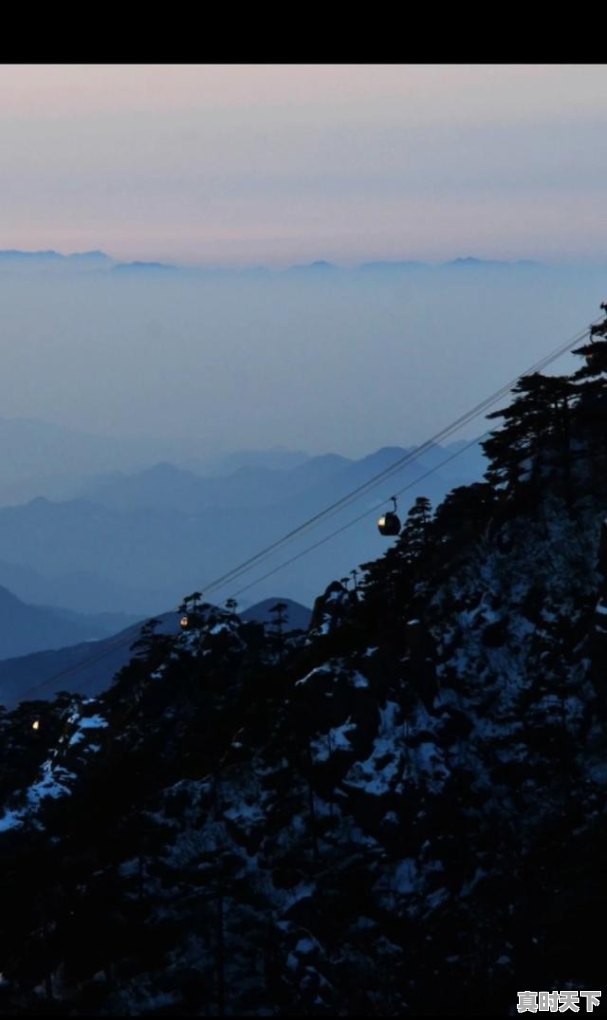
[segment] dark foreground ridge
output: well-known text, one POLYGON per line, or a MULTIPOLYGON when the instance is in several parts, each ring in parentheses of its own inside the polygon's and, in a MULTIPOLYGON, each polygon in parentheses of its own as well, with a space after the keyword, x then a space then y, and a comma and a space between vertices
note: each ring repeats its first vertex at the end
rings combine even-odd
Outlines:
POLYGON ((394 545, 347 582, 334 582, 317 601, 308 631, 288 631, 279 605, 267 625, 241 620, 233 603, 223 611, 189 598, 190 627, 177 637, 159 633, 151 620, 110 691, 95 700, 66 694, 52 702, 26 703, 0 720, 0 858, 4 883, 0 930, 0 1009, 4 1014, 268 1016, 516 1015, 518 990, 601 990, 605 954, 591 921, 607 908, 606 852, 607 478, 607 319, 579 350, 583 366, 571 377, 523 377, 485 447, 491 464, 485 482, 454 490, 435 512, 420 496, 394 545))

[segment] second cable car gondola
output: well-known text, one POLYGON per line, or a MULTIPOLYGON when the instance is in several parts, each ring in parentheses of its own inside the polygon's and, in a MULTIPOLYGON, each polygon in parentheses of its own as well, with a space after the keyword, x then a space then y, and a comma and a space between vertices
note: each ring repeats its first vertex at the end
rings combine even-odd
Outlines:
POLYGON ((381 517, 377 520, 377 526, 380 533, 384 536, 390 537, 398 535, 401 529, 401 523, 397 513, 397 501, 394 495, 391 499, 394 505, 392 511, 388 511, 381 517))

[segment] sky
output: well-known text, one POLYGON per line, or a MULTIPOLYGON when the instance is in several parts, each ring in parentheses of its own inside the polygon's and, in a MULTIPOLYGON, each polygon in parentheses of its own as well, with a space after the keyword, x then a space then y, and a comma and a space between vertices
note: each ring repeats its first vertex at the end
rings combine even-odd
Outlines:
MULTIPOLYGON (((16 273, 3 261, 0 269, 1 351, 0 416, 33 418, 105 435, 185 438, 206 456, 243 448, 276 446, 361 457, 378 447, 423 441, 595 318, 606 293, 607 183, 607 65, 8 65, 0 65, 0 250, 105 251, 116 260, 150 260, 205 267, 269 266, 273 273, 125 277, 113 271, 60 275, 16 273), (371 260, 422 260, 435 265, 467 255, 482 259, 536 260, 549 268, 386 276, 354 270, 371 260), (287 267, 324 259, 343 267, 342 274, 288 274, 287 267)), ((483 420, 470 426, 469 435, 483 430, 483 420)))
POLYGON ((532 258, 556 262, 604 259, 607 221, 607 65, 4 65, 0 66, 0 248, 77 250, 102 249, 119 259, 146 259, 219 266, 262 264, 276 267, 323 258, 346 265, 372 259, 419 259, 439 261, 465 255, 492 258, 532 258))

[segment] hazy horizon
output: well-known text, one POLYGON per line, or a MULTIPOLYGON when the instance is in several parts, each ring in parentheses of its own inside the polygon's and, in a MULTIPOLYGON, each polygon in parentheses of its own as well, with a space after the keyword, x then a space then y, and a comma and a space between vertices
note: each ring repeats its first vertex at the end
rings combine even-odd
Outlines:
POLYGON ((533 258, 523 253, 514 252, 506 257, 489 254, 484 250, 458 250, 450 256, 429 258, 418 252, 412 251, 404 255, 376 252, 361 252, 356 258, 340 257, 330 259, 322 249, 298 260, 285 259, 278 262, 251 253, 248 261, 238 260, 219 263, 195 254, 181 258, 164 258, 161 252, 151 250, 133 251, 126 255, 95 245, 89 248, 75 248, 50 242, 46 247, 0 246, 0 256, 23 255, 30 257, 57 255, 65 259, 76 259, 80 257, 102 256, 117 264, 163 266, 184 270, 233 273, 263 270, 278 275, 294 270, 326 266, 337 270, 350 271, 363 268, 384 266, 388 268, 408 265, 431 269, 437 269, 464 262, 493 263, 513 266, 526 265, 557 269, 588 269, 607 268, 607 247, 601 259, 596 256, 576 257, 562 253, 533 258))
MULTIPOLYGON (((359 457, 383 446, 420 444, 594 320, 606 295, 607 272, 602 267, 454 266, 424 271, 365 270, 234 274, 130 272, 0 273, 0 297, 3 309, 3 372, 0 381, 1 416, 42 419, 56 425, 112 437, 186 438, 203 459, 247 448, 269 449, 278 445, 315 454, 334 452, 359 457)), ((481 416, 455 437, 476 437, 487 428, 481 416)), ((566 358, 550 371, 566 371, 566 358)))
MULTIPOLYGON (((16 64, 0 66, 0 251, 106 252, 112 260, 168 263, 182 270, 95 272, 95 259, 68 261, 74 273, 51 267, 22 274, 4 257, 0 266, 3 372, 0 381, 0 408, 4 416, 31 417, 104 436, 196 440, 202 458, 279 444, 317 454, 333 451, 356 458, 382 446, 419 444, 592 321, 606 296, 607 254, 603 227, 607 210, 607 67, 602 65, 370 64, 16 64), (443 264, 467 258, 540 265, 446 269, 443 264), (394 271, 395 261, 428 262, 429 271, 394 271), (353 268, 378 260, 387 263, 384 272, 353 268), (294 269, 327 260, 338 269, 294 269)), ((481 418, 461 435, 476 436, 485 426, 481 418)))
POLYGON ((0 66, 0 128, 3 140, 0 180, 1 248, 83 250, 100 247, 121 258, 236 265, 305 262, 319 257, 348 263, 379 258, 442 261, 470 252, 487 258, 584 259, 604 258, 607 69, 604 65, 362 64, 165 64, 16 64, 0 66))

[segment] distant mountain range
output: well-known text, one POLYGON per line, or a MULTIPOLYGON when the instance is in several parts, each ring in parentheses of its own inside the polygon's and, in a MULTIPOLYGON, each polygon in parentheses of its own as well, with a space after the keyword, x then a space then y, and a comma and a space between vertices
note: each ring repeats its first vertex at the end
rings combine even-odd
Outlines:
POLYGON ((111 613, 90 616, 55 607, 30 605, 22 601, 4 587, 0 587, 0 659, 17 656, 43 649, 55 649, 77 642, 96 640, 111 634, 122 628, 130 619, 123 614, 111 613))
MULTIPOLYGON (((107 688, 118 670, 128 663, 132 657, 132 645, 139 637, 144 620, 140 620, 102 640, 79 642, 64 647, 55 640, 56 636, 67 631, 62 628, 63 617, 74 616, 60 611, 37 610, 37 607, 25 606, 4 589, 0 588, 0 704, 10 708, 21 700, 50 699, 59 691, 73 691, 88 696, 96 695, 107 688), (48 640, 47 650, 26 654, 8 653, 16 657, 8 658, 3 652, 8 643, 3 644, 5 623, 11 619, 15 619, 20 613, 23 620, 28 619, 30 627, 38 626, 38 633, 42 637, 44 626, 48 626, 48 640), (55 617, 53 630, 53 611, 55 617)), ((275 597, 260 602, 240 614, 243 621, 269 624, 272 620, 271 608, 279 601, 286 604, 286 629, 307 629, 311 615, 310 609, 290 599, 275 597)), ((178 612, 172 611, 159 614, 158 633, 177 634, 180 629, 178 612)), ((74 633, 71 641, 78 641, 74 633)))
POLYGON ((115 273, 131 275, 189 273, 238 274, 283 273, 318 277, 328 273, 350 273, 359 271, 379 273, 409 272, 423 270, 466 269, 473 270, 485 268, 513 269, 526 269, 536 267, 542 264, 528 260, 516 260, 512 261, 476 258, 469 256, 435 264, 414 260, 379 260, 367 262, 351 268, 345 268, 322 259, 281 269, 272 269, 256 266, 239 268, 180 265, 155 261, 121 261, 99 250, 89 251, 65 255, 54 250, 28 251, 10 249, 0 251, 0 272, 19 272, 40 270, 48 273, 66 271, 115 273))
POLYGON ((286 622, 285 629, 290 630, 296 629, 307 630, 311 617, 311 610, 292 599, 275 597, 264 600, 244 611, 239 614, 245 622, 253 621, 271 625, 274 619, 272 608, 279 602, 283 603, 286 622))
MULTIPOLYGON (((0 582, 23 599, 90 613, 108 610, 140 615, 155 614, 165 606, 178 603, 185 592, 199 589, 366 482, 413 451, 398 447, 385 447, 357 461, 334 454, 312 457, 282 470, 251 464, 226 475, 200 475, 167 462, 131 474, 117 473, 79 482, 77 497, 59 502, 40 497, 23 504, 0 508, 0 582)), ((398 490, 409 487, 400 504, 403 516, 417 495, 425 495, 435 502, 456 485, 478 479, 484 470, 480 447, 457 443, 444 448, 433 446, 350 507, 338 509, 326 525, 287 547, 289 557, 363 513, 363 518, 332 542, 330 567, 322 548, 297 560, 290 569, 285 595, 307 603, 329 578, 377 555, 384 544, 375 527, 372 510, 398 490), (459 451, 460 456, 441 467, 441 462, 459 451)), ((263 570, 243 575, 223 597, 229 596, 284 560, 285 553, 264 559, 263 570)), ((269 580, 256 589, 257 598, 268 597, 276 586, 269 580)))
MULTIPOLYGON (((51 698, 59 691, 76 691, 90 697, 108 687, 115 673, 132 658, 132 646, 139 636, 143 621, 141 620, 102 640, 74 643, 61 647, 0 660, 0 704, 10 707, 21 700, 33 700, 51 698)), ((160 615, 161 623, 158 632, 177 633, 179 629, 179 618, 176 611, 160 615)))
POLYGON ((114 436, 99 435, 33 418, 0 416, 0 505, 20 504, 41 496, 54 500, 65 500, 78 495, 100 483, 121 479, 129 472, 157 469, 160 464, 168 462, 198 474, 223 476, 231 474, 241 468, 264 468, 282 470, 296 467, 310 459, 307 453, 278 446, 267 450, 240 450, 221 456, 209 457, 204 439, 194 434, 174 438, 114 436))

